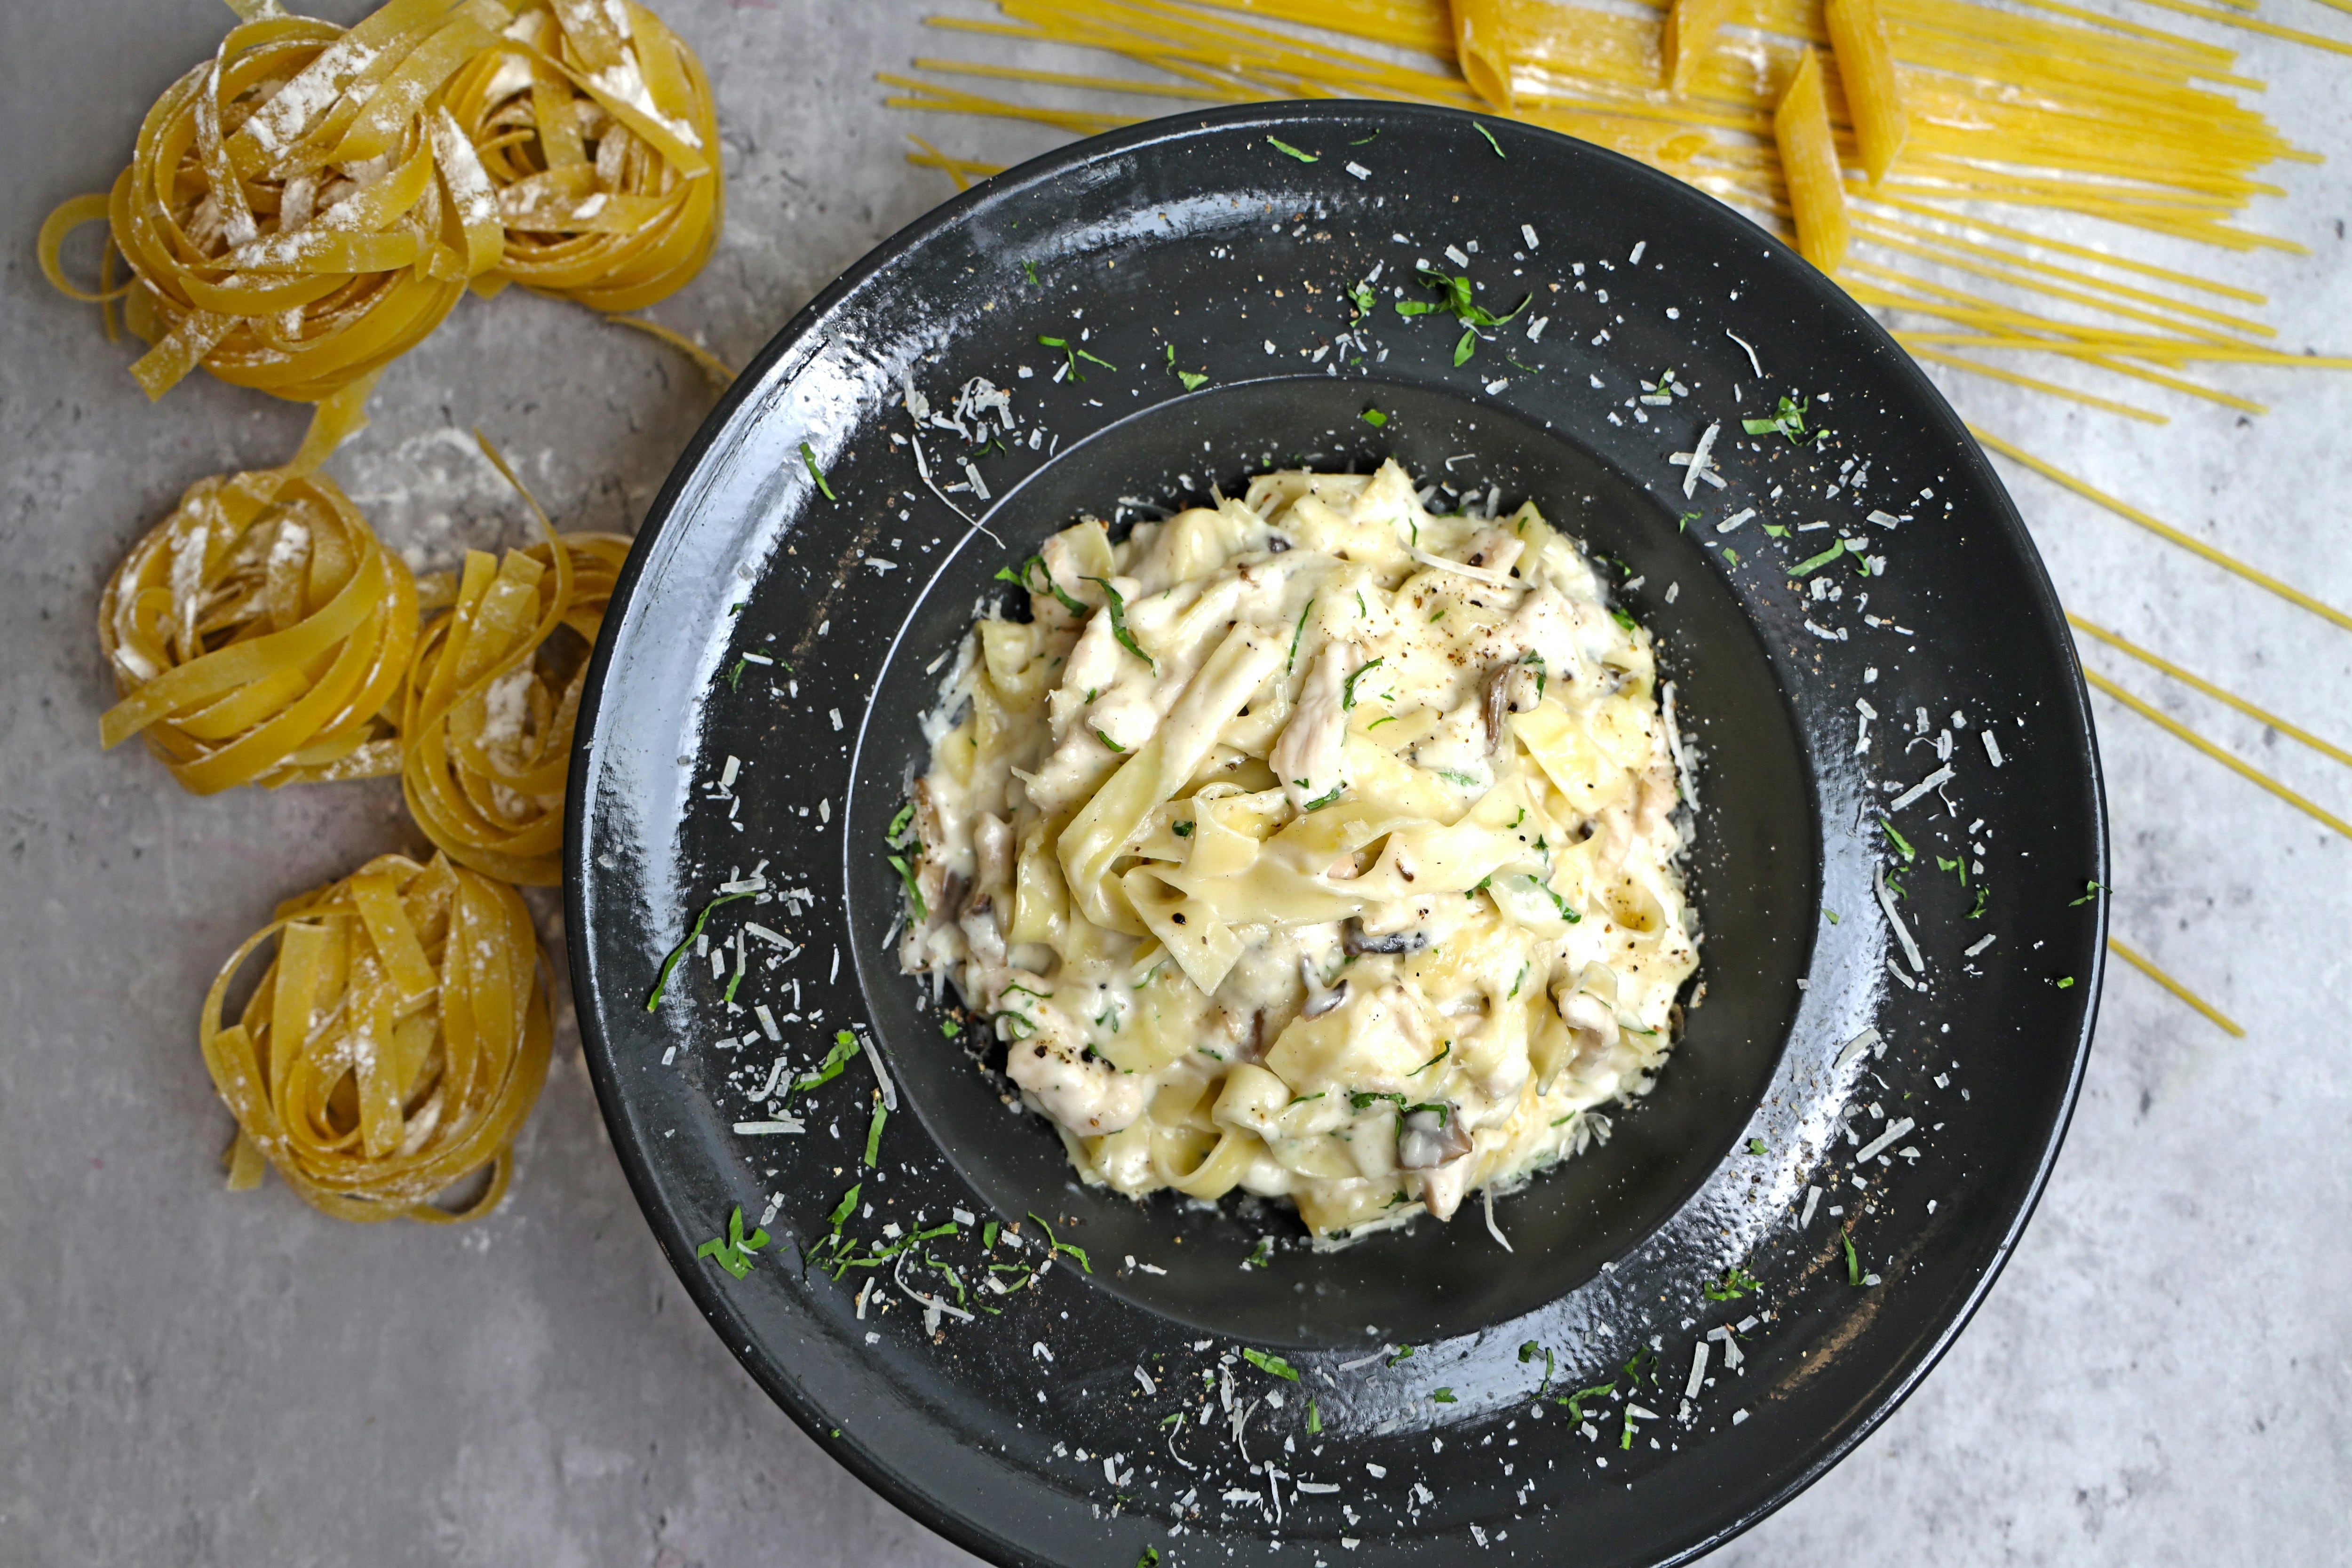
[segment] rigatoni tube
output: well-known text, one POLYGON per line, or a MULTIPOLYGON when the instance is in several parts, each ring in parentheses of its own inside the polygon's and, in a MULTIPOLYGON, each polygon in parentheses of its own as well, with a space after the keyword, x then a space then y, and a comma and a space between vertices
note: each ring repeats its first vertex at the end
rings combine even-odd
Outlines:
POLYGON ((1849 226, 1841 173, 1826 107, 1821 67, 1817 53, 1809 47, 1774 110, 1773 128, 1797 230, 1799 250, 1824 273, 1834 273, 1842 263, 1848 247, 1849 226))
POLYGON ((1864 169, 1874 184, 1881 181, 1896 160, 1907 133, 1907 120, 1887 37, 1874 0, 1826 0, 1824 16, 1864 169))

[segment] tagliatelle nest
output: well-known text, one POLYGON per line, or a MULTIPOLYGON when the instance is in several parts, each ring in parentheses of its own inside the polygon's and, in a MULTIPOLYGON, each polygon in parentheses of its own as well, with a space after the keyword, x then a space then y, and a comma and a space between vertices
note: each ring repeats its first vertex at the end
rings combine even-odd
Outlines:
POLYGON ((100 720, 107 747, 141 734, 187 790, 205 795, 250 782, 267 785, 383 775, 398 771, 400 750, 393 721, 417 633, 417 589, 406 566, 382 543, 334 481, 314 471, 339 442, 363 423, 364 382, 322 405, 297 457, 280 468, 209 478, 188 488, 177 508, 128 552, 103 592, 97 627, 121 700, 100 720))
POLYGON ((350 30, 259 5, 148 111, 128 166, 107 195, 75 197, 52 212, 39 234, 39 263, 54 286, 89 302, 123 301, 129 326, 152 344, 132 373, 155 398, 200 364, 222 379, 301 401, 323 398, 415 346, 449 312, 469 282, 488 293, 515 279, 607 310, 634 309, 662 298, 693 275, 714 246, 722 210, 715 114, 700 63, 656 17, 630 0, 392 0, 350 30), (133 278, 116 288, 109 255, 94 292, 69 284, 58 258, 67 234, 100 218, 133 278))
POLYGON ((438 1223, 476 1217, 498 1205, 510 1178, 511 1145, 544 1080, 552 1036, 547 983, 529 911, 516 890, 436 857, 428 867, 394 854, 373 859, 350 877, 280 906, 273 921, 241 945, 219 972, 205 1001, 198 1037, 206 1065, 240 1131, 229 1155, 231 1188, 252 1188, 270 1165, 309 1203, 335 1216, 365 1222, 403 1216, 438 1223), (278 950, 236 1025, 222 1025, 225 993, 247 958, 274 937, 278 950), (487 1190, 460 1212, 436 1207, 433 1196, 488 1163, 495 1165, 487 1190))
POLYGON ((614 533, 560 534, 498 454, 484 442, 484 451, 527 500, 548 537, 545 542, 497 558, 469 550, 458 575, 453 608, 426 626, 418 639, 403 714, 403 784, 410 812, 436 845, 461 864, 518 884, 552 886, 561 882, 562 806, 573 728, 592 647, 631 542, 614 533), (579 636, 567 666, 549 639, 566 626, 579 636))

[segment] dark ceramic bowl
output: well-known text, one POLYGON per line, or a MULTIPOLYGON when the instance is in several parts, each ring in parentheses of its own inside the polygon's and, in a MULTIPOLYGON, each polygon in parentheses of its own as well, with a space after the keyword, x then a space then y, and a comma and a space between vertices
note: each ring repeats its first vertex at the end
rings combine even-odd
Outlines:
POLYGON ((578 731, 567 849, 575 994, 611 1135, 654 1228, 698 1303, 753 1376, 847 1465, 930 1527, 999 1562, 1061 1563, 1446 1562, 1473 1548, 1532 1563, 1649 1563, 1686 1558, 1754 1521, 1833 1463, 1914 1385, 1984 1295, 2039 1194, 2074 1099, 2102 972, 2103 906, 2068 901, 2105 870, 2105 827, 2084 692, 2053 595, 2012 506, 1956 416, 1865 312, 1769 235, 1689 187, 1608 153, 1528 127, 1412 106, 1298 102, 1182 116, 1078 144, 983 184, 883 246, 804 310, 740 378, 655 503, 606 620, 578 731), (919 722, 978 605, 1010 591, 995 574, 1084 510, 1131 520, 1276 466, 1362 467, 1386 456, 1464 490, 1529 499, 1608 564, 1620 601, 1652 627, 1702 764, 1691 891, 1704 927, 1704 1000, 1655 1091, 1615 1118, 1616 1136, 1496 1205, 1507 1252, 1473 1215, 1318 1253, 1274 1209, 1131 1202, 1076 1185, 1058 1144, 891 958, 899 893, 884 839, 927 751, 919 722), (1528 306, 1468 345, 1448 314, 1400 315, 1422 263, 1473 278, 1492 314, 1528 306), (943 414, 975 376, 1013 391, 1013 432, 986 446, 908 413, 909 384, 943 414), (767 893, 709 913, 735 994, 692 947, 652 1010, 656 973, 724 883, 764 862, 767 893), (808 1076, 842 1029, 866 1045, 838 1077, 791 1098, 805 1132, 764 1133, 760 1088, 808 1076), (989 1222, 1068 1244, 1044 1277, 989 1222), (1720 488, 1674 465, 1712 426, 1720 488), (764 1249, 711 1256, 737 1207, 764 1249), (879 1058, 895 1105, 867 1168, 879 1058))

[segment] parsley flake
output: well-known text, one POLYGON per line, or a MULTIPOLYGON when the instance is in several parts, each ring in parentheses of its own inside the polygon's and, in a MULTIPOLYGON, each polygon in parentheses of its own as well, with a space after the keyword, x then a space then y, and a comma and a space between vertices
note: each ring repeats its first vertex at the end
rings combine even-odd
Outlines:
POLYGON ((1307 153, 1269 134, 1265 139, 1270 145, 1286 155, 1303 163, 1311 163, 1319 161, 1319 154, 1307 153))
POLYGON ((814 481, 828 501, 835 501, 838 499, 831 488, 824 474, 819 468, 815 455, 808 442, 803 441, 800 445, 800 451, 807 469, 814 481))
POLYGON ((1240 1352, 1244 1361, 1267 1373, 1290 1382, 1299 1382, 1299 1373, 1282 1357, 1250 1347, 1245 1347, 1240 1352))

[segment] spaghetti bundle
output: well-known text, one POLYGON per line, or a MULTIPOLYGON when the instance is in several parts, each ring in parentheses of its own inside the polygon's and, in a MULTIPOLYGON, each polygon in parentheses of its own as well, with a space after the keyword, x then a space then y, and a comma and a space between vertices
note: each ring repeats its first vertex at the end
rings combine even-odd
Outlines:
POLYGON ((510 279, 611 312, 640 309, 668 295, 698 272, 717 241, 723 216, 723 190, 718 173, 718 131, 711 94, 699 60, 655 15, 630 0, 608 8, 584 0, 525 0, 499 41, 463 69, 448 88, 447 104, 478 150, 493 185, 505 234, 503 257, 490 289, 510 279))
POLYGON ((572 734, 586 672, 585 649, 593 644, 630 542, 625 536, 598 533, 559 534, 501 458, 484 442, 484 450, 530 505, 548 537, 544 542, 495 559, 485 552, 468 551, 458 578, 453 607, 426 626, 417 640, 404 711, 403 786, 410 812, 436 847, 462 865, 513 883, 543 886, 559 885, 563 799, 572 734), (546 645, 563 626, 579 636, 567 670, 546 645))
POLYGON ((51 282, 75 298, 108 305, 121 300, 130 328, 152 344, 132 373, 153 398, 201 364, 223 381, 314 402, 389 362, 430 334, 470 283, 486 293, 516 280, 607 310, 635 309, 666 296, 696 273, 714 245, 721 215, 715 113, 701 66, 676 35, 633 0, 391 0, 350 30, 240 0, 244 21, 152 106, 110 195, 73 198, 52 213, 39 234, 39 262, 51 282), (74 288, 58 264, 66 235, 100 218, 133 277, 116 287, 109 253, 95 292, 74 288))
POLYGON ((106 747, 141 734, 184 787, 201 795, 250 782, 267 785, 390 774, 398 768, 399 747, 392 721, 417 632, 417 591, 407 567, 383 546, 344 492, 316 468, 342 439, 364 424, 365 381, 322 403, 295 458, 280 468, 205 479, 188 488, 176 509, 129 552, 102 595, 98 631, 121 700, 100 719, 106 747))
POLYGON ((427 866, 392 854, 371 860, 351 877, 281 905, 270 922, 239 947, 215 978, 200 1016, 199 1041, 208 1068, 240 1131, 229 1153, 231 1188, 257 1186, 268 1163, 308 1203, 334 1216, 365 1222, 404 1216, 437 1223, 474 1218, 496 1206, 509 1181, 512 1142, 543 1083, 552 1037, 548 995, 530 915, 516 891, 437 857, 427 866), (222 1025, 225 993, 247 958, 274 937, 277 951, 236 1024, 222 1025), (433 1196, 486 1163, 495 1164, 487 1191, 458 1213, 435 1206, 433 1196))

